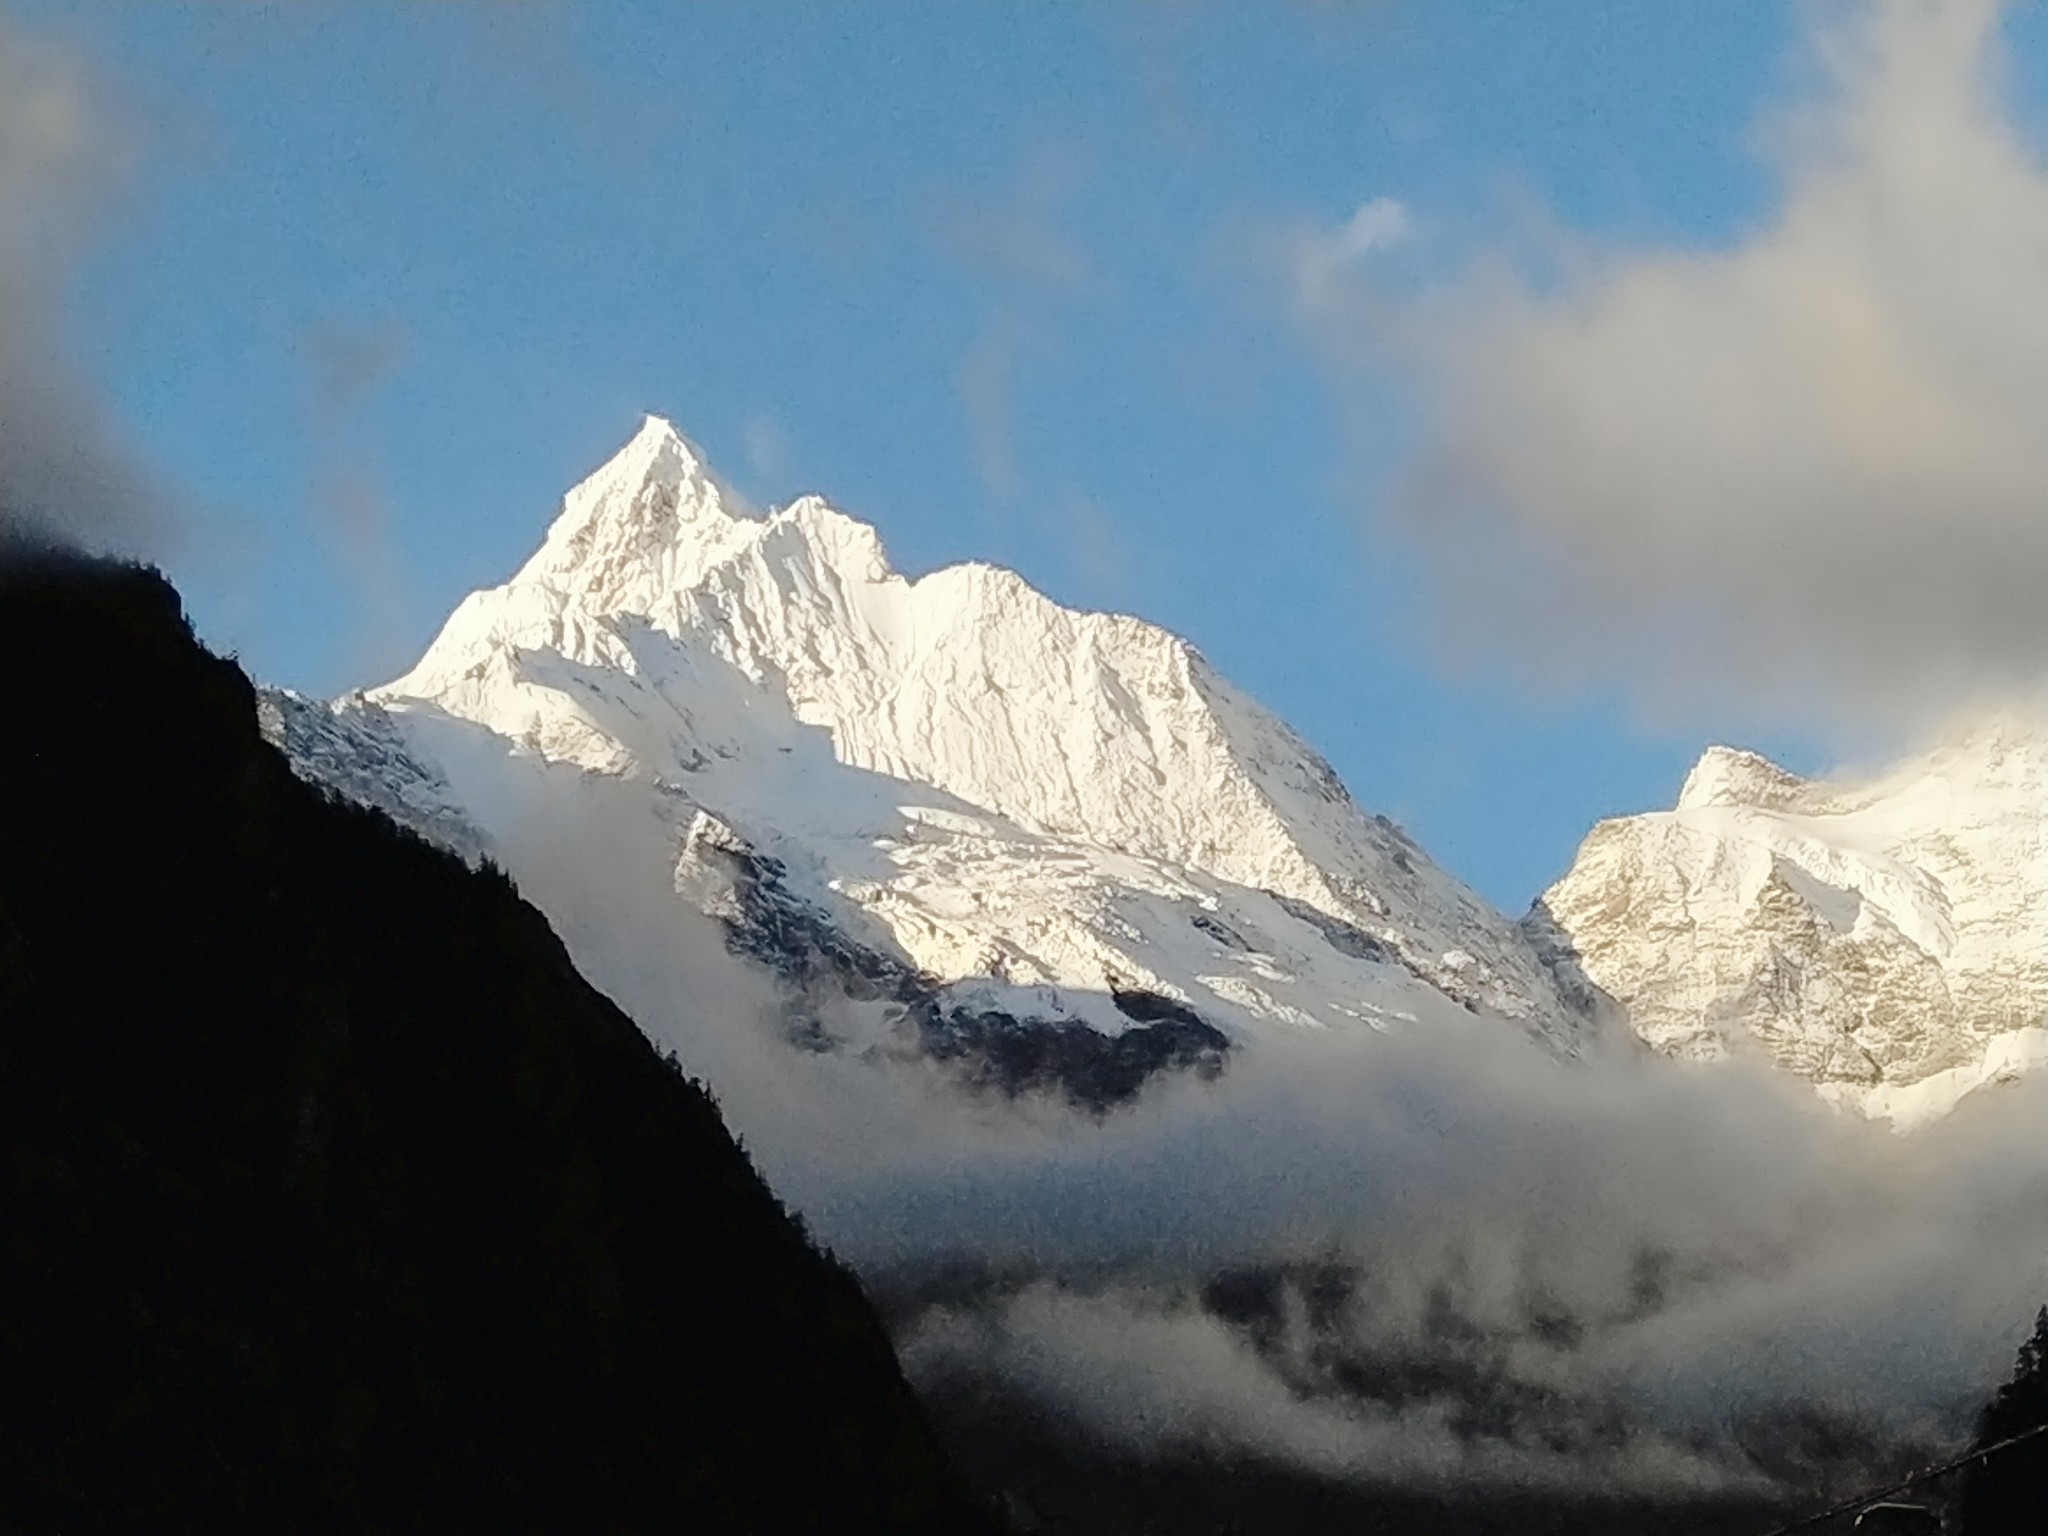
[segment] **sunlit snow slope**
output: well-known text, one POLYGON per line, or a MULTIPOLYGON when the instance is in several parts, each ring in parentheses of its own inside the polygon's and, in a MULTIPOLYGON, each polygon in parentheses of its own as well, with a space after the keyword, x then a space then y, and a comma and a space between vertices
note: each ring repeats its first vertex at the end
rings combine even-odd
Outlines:
MULTIPOLYGON (((909 580, 891 570, 874 530, 810 496, 763 517, 741 508, 667 423, 651 417, 620 453, 569 494, 541 548, 508 583, 467 597, 416 667, 387 686, 332 706, 333 727, 378 749, 405 742, 412 799, 446 812, 432 788, 445 772, 480 836, 515 851, 520 840, 491 822, 512 801, 479 776, 537 766, 638 798, 664 843, 677 896, 733 923, 832 932, 975 1005, 1116 1034, 1166 1001, 1240 1041, 1267 1027, 1385 1028, 1460 1009, 1502 1018, 1560 1053, 1577 1053, 1594 1033, 1589 997, 1550 971, 1518 930, 1432 863, 1397 827, 1356 807, 1331 769, 1273 716, 1223 681, 1186 642, 1138 619, 1063 609, 1008 571, 971 563, 909 580)), ((295 757, 341 789, 356 747, 301 724, 295 757)))
POLYGON ((1751 1047, 1814 1083, 1827 1098, 1906 1127, 1942 1114, 1973 1089, 2048 1061, 2048 729, 2011 715, 1986 720, 1869 781, 1805 781, 1752 754, 1714 747, 1694 767, 1673 810, 1603 822, 1588 836, 1568 874, 1544 896, 1528 925, 1574 949, 1586 975, 1624 1004, 1637 1031, 1659 1050, 1704 1059, 1751 1047))

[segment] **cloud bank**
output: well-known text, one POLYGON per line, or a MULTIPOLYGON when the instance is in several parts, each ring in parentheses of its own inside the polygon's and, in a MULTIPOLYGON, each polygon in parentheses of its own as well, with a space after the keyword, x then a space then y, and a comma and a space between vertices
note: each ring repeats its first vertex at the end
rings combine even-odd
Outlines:
POLYGON ((930 1065, 792 1048, 788 996, 673 894, 674 841, 630 791, 538 765, 467 729, 436 746, 463 798, 495 832, 522 887, 551 916, 583 971, 704 1080, 776 1189, 897 1307, 907 1365, 927 1385, 994 1380, 1127 1451, 1252 1456, 1339 1478, 1436 1486, 1520 1486, 1679 1494, 1821 1477, 1828 1437, 1849 1424, 1881 1446, 1950 1444, 1997 1379, 2048 1288, 2048 1083, 2006 1088, 1932 1130, 1901 1138, 1828 1111, 1803 1087, 1760 1065, 1687 1066, 1635 1051, 1564 1067, 1500 1024, 1476 1018, 1361 1038, 1310 1029, 1261 1039, 1218 1080, 1160 1084, 1131 1109, 1097 1120, 1046 1102, 972 1098, 930 1065))
POLYGON ((52 539, 97 551, 160 557, 174 542, 175 528, 165 502, 125 449, 93 387, 69 358, 60 323, 69 277, 84 250, 93 214, 120 171, 122 140, 90 78, 76 61, 43 45, 0 15, 0 532, 38 540, 52 539))
POLYGON ((1654 705, 1716 704, 1892 723, 1948 708, 1963 694, 2035 688, 2048 672, 2048 368, 2048 168, 2006 108, 2001 6, 1993 0, 1876 0, 1821 9, 1809 40, 1819 88, 1770 122, 1763 141, 1780 186, 1776 206, 1758 228, 1723 247, 1635 249, 1570 237, 1494 254, 1419 296, 1376 291, 1368 263, 1345 262, 1373 205, 1317 246, 1323 277, 1352 273, 1345 292, 1314 295, 1313 315, 1422 393, 1430 439, 1391 515, 1424 551, 1448 634, 1540 677, 1626 682, 1654 705))

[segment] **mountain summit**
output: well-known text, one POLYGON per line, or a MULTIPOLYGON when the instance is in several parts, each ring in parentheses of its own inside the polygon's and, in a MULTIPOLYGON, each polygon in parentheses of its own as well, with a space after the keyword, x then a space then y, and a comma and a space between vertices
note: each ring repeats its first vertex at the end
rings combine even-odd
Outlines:
POLYGON ((1586 838, 1569 873, 1542 898, 1531 926, 1560 934, 1588 975, 1626 1007, 1639 1034, 1673 1055, 1709 1059, 1752 1047, 1816 1086, 1826 1098, 1905 1128, 1943 1113, 1974 1088, 2048 1062, 2048 728, 2010 712, 1980 721, 1872 779, 1805 780, 1752 753, 1712 747, 1692 771, 1673 810, 1603 822, 1586 838))
POLYGON ((1515 926, 1436 866, 1391 822, 1358 809, 1329 765, 1176 636, 1133 617, 1066 609, 1008 570, 970 563, 911 579, 892 570, 875 529, 810 496, 761 516, 744 507, 668 423, 650 416, 621 451, 569 493, 539 549, 507 583, 466 597, 412 671, 335 708, 325 729, 301 728, 297 756, 316 775, 339 777, 337 735, 406 742, 428 780, 445 771, 463 808, 509 846, 489 807, 508 805, 508 773, 627 792, 655 819, 677 895, 727 922, 737 944, 805 986, 857 971, 883 1001, 874 1028, 900 1026, 887 1003, 955 1016, 1084 1028, 1104 1038, 1174 1020, 1232 1044, 1270 1028, 1397 1028, 1452 1008, 1499 1018, 1564 1055, 1582 1050, 1595 1030, 1587 989, 1555 974, 1515 926))
MULTIPOLYGON (((1008 570, 971 563, 909 579, 892 569, 875 529, 810 496, 762 515, 745 505, 667 422, 649 416, 622 450, 568 494, 538 550, 507 583, 466 597, 415 668, 386 686, 327 707, 273 695, 271 723, 303 771, 473 857, 488 852, 544 888, 531 825, 599 799, 636 829, 603 878, 653 889, 723 923, 730 945, 774 970, 811 1044, 940 1056, 1007 1088, 1056 1086, 1097 1106, 1122 1100, 1165 1066, 1214 1070, 1232 1050, 1272 1030, 1395 1030, 1476 1013, 1567 1057, 1590 1049, 1618 1001, 1640 1037, 1667 1054, 1706 1059, 1756 1049, 1842 1106, 1907 1127, 1943 1113, 1973 1089, 2048 1061, 2048 731, 2013 714, 1984 722, 1875 779, 1809 782, 1755 754, 1716 746, 1701 756, 1672 810, 1601 823, 1568 872, 1519 926, 1492 911, 1386 819, 1359 809, 1327 763, 1179 638, 1138 618, 1066 609, 1008 570)), ((550 910, 573 944, 580 914, 550 910)))

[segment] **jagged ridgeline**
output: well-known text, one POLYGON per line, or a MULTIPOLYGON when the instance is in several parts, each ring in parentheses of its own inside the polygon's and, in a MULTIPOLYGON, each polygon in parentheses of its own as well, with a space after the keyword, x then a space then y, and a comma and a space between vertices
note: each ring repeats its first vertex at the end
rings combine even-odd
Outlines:
POLYGON ((986 1528, 942 1461, 876 1318, 849 1273, 818 1252, 758 1178, 707 1097, 576 973, 546 922, 504 880, 299 781, 260 736, 250 683, 194 642, 169 584, 144 570, 39 556, 0 566, 0 1172, 0 1527, 21 1531, 959 1531, 986 1528))

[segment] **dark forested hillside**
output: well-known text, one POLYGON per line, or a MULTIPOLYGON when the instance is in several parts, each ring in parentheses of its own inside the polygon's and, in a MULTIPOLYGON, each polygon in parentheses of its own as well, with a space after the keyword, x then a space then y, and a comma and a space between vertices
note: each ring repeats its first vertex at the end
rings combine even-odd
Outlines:
POLYGON ((811 1247, 728 1136, 713 1104, 574 971, 549 927, 508 883, 299 783, 260 738, 249 682, 192 640, 171 587, 150 572, 39 556, 0 564, 0 1321, 0 1527, 13 1531, 948 1531, 977 1529, 901 1377, 884 1332, 849 1274, 811 1247))
MULTIPOLYGON (((1969 1470, 1963 1502, 1963 1530, 1967 1536, 2033 1536, 2048 1526, 2048 1435, 2023 1440, 1991 1455, 1969 1470)), ((2033 1335, 2021 1348, 2013 1378, 2002 1387, 1982 1413, 1976 1445, 1980 1448, 1995 1447, 2048 1423, 2048 1308, 2041 1309, 2033 1335)))

